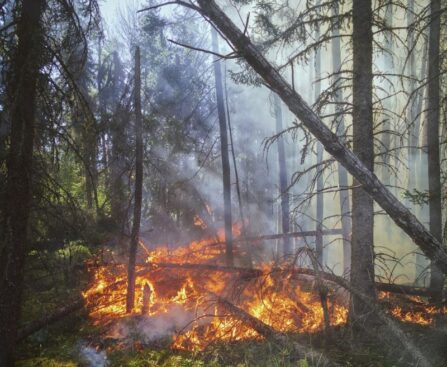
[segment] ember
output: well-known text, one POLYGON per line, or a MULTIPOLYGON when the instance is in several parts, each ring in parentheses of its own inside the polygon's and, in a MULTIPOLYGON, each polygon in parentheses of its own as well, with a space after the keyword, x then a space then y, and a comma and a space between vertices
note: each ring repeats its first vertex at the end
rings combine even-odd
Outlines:
MULTIPOLYGON (((407 298, 415 303, 405 302, 405 307, 398 304, 391 307, 388 312, 390 314, 399 320, 404 322, 417 324, 424 325, 428 325, 432 324, 436 315, 443 315, 447 314, 447 307, 437 307, 433 305, 430 305, 420 297, 413 296, 407 298)), ((379 292, 379 299, 391 299, 392 295, 388 292, 379 292)))

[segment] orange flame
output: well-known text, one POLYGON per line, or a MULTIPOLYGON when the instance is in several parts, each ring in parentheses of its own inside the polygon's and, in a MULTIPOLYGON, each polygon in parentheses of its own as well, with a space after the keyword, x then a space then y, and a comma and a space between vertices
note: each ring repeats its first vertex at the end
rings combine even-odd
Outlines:
MULTIPOLYGON (((186 246, 171 250, 166 246, 158 247, 151 251, 146 260, 150 265, 141 265, 137 266, 135 315, 141 313, 144 284, 148 284, 151 290, 149 316, 155 316, 167 313, 176 304, 197 317, 182 333, 174 336, 173 347, 190 350, 202 349, 210 343, 217 341, 231 341, 261 338, 256 332, 213 301, 212 293, 236 300, 237 306, 280 332, 314 332, 323 329, 323 312, 318 295, 312 290, 303 289, 296 280, 277 272, 272 272, 272 264, 262 264, 259 277, 241 280, 237 272, 204 271, 191 268, 162 267, 163 264, 218 264, 223 261, 224 244, 214 244, 224 240, 224 231, 219 231, 217 239, 209 239, 192 242, 186 246)), ((95 324, 103 324, 110 320, 126 316, 125 298, 126 292, 126 267, 122 265, 105 265, 93 269, 93 280, 89 288, 83 294, 90 309, 90 316, 95 324)), ((329 296, 328 305, 331 326, 345 323, 347 319, 347 307, 334 303, 329 296)), ((239 232, 237 225, 234 230, 236 236, 239 232)))

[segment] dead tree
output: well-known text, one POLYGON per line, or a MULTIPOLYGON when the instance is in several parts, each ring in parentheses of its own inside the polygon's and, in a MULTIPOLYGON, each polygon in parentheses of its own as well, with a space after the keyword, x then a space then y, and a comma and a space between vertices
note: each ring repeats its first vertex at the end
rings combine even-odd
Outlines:
POLYGON ((126 303, 126 310, 129 314, 133 310, 135 301, 135 284, 136 280, 135 271, 136 256, 139 237, 141 216, 142 198, 143 174, 143 132, 141 106, 141 77, 140 54, 140 49, 138 45, 135 50, 135 83, 134 94, 135 124, 136 152, 135 175, 134 209, 133 218, 133 223, 130 242, 128 270, 128 281, 126 303))
MULTIPOLYGON (((223 91, 221 65, 219 60, 215 58, 214 63, 214 69, 217 109, 220 132, 223 184, 224 206, 224 223, 225 231, 226 253, 226 258, 227 266, 232 266, 234 261, 233 253, 232 234, 232 221, 231 198, 231 177, 228 144, 227 126, 226 121, 224 98, 223 91)), ((212 43, 214 53, 219 53, 217 33, 213 28, 212 31, 212 43)))
MULTIPOLYGON (((284 235, 290 231, 290 214, 288 188, 287 170, 285 154, 284 140, 284 136, 278 136, 277 144, 278 150, 279 176, 279 187, 281 202, 281 215, 282 231, 284 235)), ((275 93, 274 98, 274 105, 276 125, 276 133, 280 135, 283 128, 283 118, 282 116, 281 101, 275 93)), ((283 256, 286 257, 291 254, 290 237, 283 237, 283 256)))
POLYGON ((14 367, 15 342, 20 314, 24 271, 28 240, 27 236, 32 196, 33 149, 34 145, 37 84, 42 60, 42 17, 46 4, 46 0, 23 0, 20 4, 20 18, 17 25, 17 36, 18 44, 14 54, 11 59, 11 74, 6 89, 6 93, 9 97, 8 109, 11 125, 9 150, 7 160, 7 179, 4 206, 1 211, 0 252, 0 366, 14 367))
POLYGON ((426 256, 434 261, 444 273, 447 273, 447 252, 440 243, 408 209, 387 189, 377 177, 353 152, 346 148, 337 136, 325 125, 321 119, 268 61, 243 31, 239 29, 217 5, 214 0, 198 0, 199 7, 181 1, 177 2, 182 5, 187 6, 201 13, 208 19, 225 35, 239 57, 243 57, 247 62, 262 78, 267 85, 280 96, 283 101, 308 130, 322 143, 327 152, 343 165, 362 186, 365 191, 380 205, 399 227, 419 246, 426 256))

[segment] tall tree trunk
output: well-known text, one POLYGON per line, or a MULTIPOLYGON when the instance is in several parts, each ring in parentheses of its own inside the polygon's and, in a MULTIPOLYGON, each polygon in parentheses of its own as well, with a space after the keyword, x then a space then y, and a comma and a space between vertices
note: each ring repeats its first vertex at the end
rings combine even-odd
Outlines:
MULTIPOLYGON (((220 133, 223 182, 224 210, 225 242, 226 240, 226 260, 227 266, 233 266, 234 262, 233 252, 232 229, 231 193, 231 177, 228 145, 227 126, 226 121, 224 97, 223 92, 222 79, 221 64, 217 57, 214 60, 214 69, 217 107, 220 133)), ((212 48, 215 53, 219 52, 217 33, 213 27, 212 32, 212 48)))
MULTIPOLYGON (((383 134, 381 134, 383 142, 382 141, 383 167, 382 182, 386 185, 391 185, 392 181, 389 166, 391 164, 390 160, 391 138, 390 130, 392 129, 393 103, 392 91, 389 94, 383 102, 384 111, 382 119, 383 119, 383 134)), ((393 6, 392 1, 389 1, 386 6, 385 13, 385 20, 386 26, 390 28, 384 32, 384 49, 385 47, 384 56, 384 71, 386 74, 392 74, 394 69, 393 56, 393 33, 392 29, 393 23, 393 6)), ((386 231, 390 231, 388 227, 386 231)), ((387 78, 392 78, 388 75, 387 78)))
MULTIPOLYGON (((316 221, 317 227, 316 229, 317 233, 315 245, 316 249, 316 256, 319 263, 323 265, 323 241, 322 230, 324 211, 323 191, 324 187, 323 176, 323 172, 319 172, 322 167, 318 166, 317 171, 317 177, 316 188, 317 192, 316 199, 316 221)), ((317 102, 321 92, 321 50, 318 46, 315 52, 315 102, 317 102)), ((321 142, 317 141, 317 163, 321 164, 323 157, 323 147, 321 142)), ((315 38, 317 41, 320 37, 320 29, 317 21, 315 28, 315 38)), ((320 6, 320 0, 317 0, 316 6, 320 6)))
POLYGON ((408 160, 409 176, 407 190, 411 191, 416 188, 417 170, 416 164, 417 160, 416 159, 418 151, 417 149, 419 133, 419 120, 416 115, 417 103, 417 98, 414 94, 416 82, 415 55, 416 49, 415 51, 414 32, 413 28, 414 18, 414 0, 408 0, 407 5, 407 47, 410 53, 408 60, 408 77, 409 75, 408 89, 409 99, 407 111, 407 124, 409 124, 408 133, 408 160))
POLYGON ((17 29, 18 47, 11 61, 12 67, 12 74, 7 87, 10 100, 9 110, 11 121, 11 129, 9 155, 7 161, 7 181, 5 203, 3 210, 0 249, 0 267, 1 271, 0 286, 0 366, 14 367, 15 342, 17 334, 17 327, 20 315, 24 267, 26 254, 28 225, 32 195, 32 167, 35 124, 37 86, 42 50, 42 29, 40 24, 45 5, 45 0, 22 0, 21 5, 21 14, 17 29))
MULTIPOLYGON (((442 216, 440 166, 439 139, 440 99, 439 61, 440 43, 440 0, 432 0, 430 5, 431 11, 431 18, 429 38, 428 85, 428 119, 427 117, 428 131, 427 139, 428 147, 428 166, 429 188, 429 206, 430 228, 431 233, 441 242, 442 240, 442 216)), ((441 298, 441 293, 443 286, 443 275, 435 264, 431 263, 431 272, 430 287, 438 292, 437 300, 441 298)))
MULTIPOLYGON (((415 187, 422 191, 427 185, 428 178, 425 174, 422 178, 423 167, 428 163, 423 162, 426 157, 426 150, 421 147, 425 144, 420 136, 425 136, 426 124, 424 126, 422 133, 421 132, 422 108, 427 90, 426 86, 423 87, 419 86, 419 90, 414 94, 409 110, 411 113, 411 117, 408 117, 408 123, 411 124, 409 132, 409 160, 408 164, 409 168, 409 178, 407 190, 411 192, 415 187)), ((422 255, 416 252, 415 261, 415 278, 417 283, 421 286, 425 286, 424 278, 421 276, 425 271, 427 264, 427 259, 422 255)), ((427 55, 428 51, 428 42, 423 46, 422 53, 422 57, 419 74, 413 76, 423 81, 427 76, 428 59, 427 55)), ((421 221, 428 221, 426 215, 425 204, 420 205, 413 205, 414 211, 421 221)), ((408 5, 409 11, 414 11, 414 0, 409 0, 408 5)), ((412 20, 408 22, 408 27, 412 24, 415 16, 411 16, 412 20)), ((410 88, 410 92, 414 93, 414 86, 410 88)), ((412 69, 416 67, 410 68, 410 74, 413 75, 412 69)), ((414 45, 414 39, 409 45, 414 45)), ((409 61, 415 64, 414 60, 409 61)), ((415 59, 415 54, 411 56, 415 59)), ((414 35, 410 34, 411 36, 413 39, 414 35)))
POLYGON ((266 84, 280 97, 290 110, 303 124, 323 145, 326 151, 344 166, 347 170, 362 186, 368 193, 406 234, 414 241, 429 259, 433 260, 446 275, 447 272, 447 252, 441 244, 408 209, 383 184, 371 170, 367 168, 360 158, 345 146, 336 135, 325 125, 321 119, 309 106, 304 100, 278 72, 250 40, 231 20, 220 8, 214 0, 197 0, 199 11, 211 21, 227 38, 237 52, 263 79, 266 84))
MULTIPOLYGON (((338 162, 338 178, 340 191, 339 196, 341 220, 343 235, 343 274, 348 277, 351 268, 350 264, 351 258, 351 229, 350 204, 350 200, 348 188, 349 184, 347 170, 338 162)), ((344 141, 345 129, 343 110, 343 92, 341 88, 341 79, 339 75, 334 75, 335 100, 336 124, 337 134, 343 142, 344 141)), ((338 74, 341 70, 341 53, 339 25, 337 24, 333 26, 332 53, 333 72, 338 74)), ((337 1, 333 3, 332 14, 336 20, 339 14, 339 6, 337 1)))
MULTIPOLYGON (((353 0, 353 23, 353 151, 368 169, 373 173, 374 163, 372 92, 372 43, 373 39, 372 32, 372 7, 371 0, 353 0)), ((352 287, 368 297, 375 298, 374 275, 373 217, 373 200, 362 187, 355 187, 352 192, 352 243, 351 266, 351 283, 352 287)), ((355 322, 365 319, 370 313, 365 303, 355 295, 352 295, 350 311, 350 319, 355 322)), ((355 177, 354 186, 361 185, 355 177)))
POLYGON ((128 272, 128 281, 126 303, 126 310, 129 314, 133 310, 135 302, 135 284, 136 280, 135 271, 136 256, 139 237, 141 216, 143 177, 143 131, 141 105, 141 77, 140 54, 140 49, 138 45, 135 50, 135 85, 134 94, 135 124, 136 154, 134 205, 133 223, 130 242, 128 272))
MULTIPOLYGON (((286 163, 284 142, 284 138, 280 136, 277 141, 278 153, 279 175, 279 186, 281 202, 281 216, 282 232, 285 234, 290 231, 290 213, 289 202, 287 168, 286 163)), ((276 125, 276 133, 279 134, 283 129, 283 119, 282 114, 281 101, 278 96, 274 93, 274 105, 276 125)), ((291 250, 290 238, 286 237, 283 240, 283 255, 286 259, 291 254, 292 248, 291 250)))

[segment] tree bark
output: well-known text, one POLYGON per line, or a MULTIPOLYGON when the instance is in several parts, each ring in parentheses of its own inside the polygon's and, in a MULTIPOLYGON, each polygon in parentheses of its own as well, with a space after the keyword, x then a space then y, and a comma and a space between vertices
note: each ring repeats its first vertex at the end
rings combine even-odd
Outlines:
POLYGON ((241 57, 262 77, 264 81, 273 91, 277 93, 290 110, 300 119, 305 127, 322 143, 326 150, 330 154, 348 170, 371 196, 387 213, 402 230, 419 246, 426 256, 434 261, 444 273, 447 273, 447 253, 440 243, 424 226, 380 181, 374 173, 369 170, 355 154, 343 145, 339 138, 329 129, 303 99, 267 60, 258 49, 250 40, 228 17, 216 4, 214 0, 198 0, 200 12, 211 21, 228 39, 241 57))
MULTIPOLYGON (((216 97, 220 134, 223 183, 224 207, 224 223, 225 231, 226 253, 226 258, 227 266, 233 266, 234 260, 233 252, 232 225, 231 194, 231 177, 229 157, 227 128, 225 110, 222 80, 221 64, 217 57, 214 58, 214 70, 216 93, 216 97)), ((212 48, 215 53, 219 53, 217 33, 213 28, 212 30, 212 48)))
MULTIPOLYGON (((374 165, 373 122, 372 95, 372 43, 373 39, 372 32, 372 7, 371 0, 353 0, 353 32, 352 36, 353 46, 353 151, 369 171, 373 173, 374 165)), ((352 199, 352 233, 351 246, 352 250, 351 257, 351 286, 355 289, 373 299, 375 298, 374 275, 373 212, 373 199, 361 186, 356 177, 353 182, 352 199)), ((365 321, 370 313, 368 306, 354 294, 352 294, 349 315, 350 320, 354 322, 365 321)))
MULTIPOLYGON (((440 100, 440 78, 439 80, 440 66, 439 56, 440 50, 440 11, 441 5, 440 0, 432 0, 430 4, 431 14, 431 19, 429 36, 428 87, 428 114, 427 118, 428 130, 427 140, 428 146, 428 166, 429 188, 429 207, 430 229, 433 236, 442 242, 442 209, 440 167, 439 138, 440 100)), ((444 281, 443 276, 436 264, 432 263, 430 268, 431 272, 430 287, 438 293, 437 299, 440 300, 444 281)))
MULTIPOLYGON (((347 170, 338 162, 338 178, 340 191, 339 195, 341 222, 343 233, 343 272, 346 276, 350 273, 351 265, 351 232, 350 201, 349 193, 348 189, 349 185, 347 170)), ((336 132, 342 142, 344 141, 345 127, 343 113, 343 92, 341 88, 341 79, 335 74, 334 77, 335 98, 336 126, 336 132)), ((341 53, 339 25, 333 25, 332 54, 333 72, 335 73, 339 73, 342 67, 341 62, 341 53)), ((335 18, 339 16, 339 6, 337 1, 333 3, 332 14, 335 18)))
POLYGON ((135 125, 136 151, 136 163, 134 205, 133 223, 130 242, 128 272, 128 281, 126 303, 126 310, 129 314, 133 310, 135 302, 135 285, 136 281, 135 270, 136 256, 139 237, 142 201, 143 171, 143 132, 141 106, 141 77, 140 54, 140 49, 137 45, 135 52, 135 87, 134 91, 135 125))
POLYGON ((1 271, 0 286, 0 366, 10 367, 14 365, 15 342, 20 314, 24 267, 26 254, 28 225, 32 196, 32 169, 36 106, 37 85, 42 51, 42 33, 41 20, 45 5, 45 0, 22 0, 21 5, 21 13, 17 31, 18 44, 17 49, 11 60, 12 68, 12 74, 7 85, 7 94, 10 98, 9 110, 11 122, 9 155, 7 161, 7 179, 2 222, 0 249, 0 267, 1 271))
MULTIPOLYGON (((279 186, 281 202, 281 221, 283 234, 287 234, 290 230, 290 212, 289 203, 287 170, 285 154, 284 140, 282 136, 279 136, 277 141, 279 170, 279 186)), ((276 125, 276 133, 280 134, 283 129, 283 119, 282 115, 281 102, 277 95, 274 93, 274 105, 276 125)), ((283 255, 285 258, 290 255, 292 251, 290 241, 290 237, 287 236, 283 238, 283 255)))

